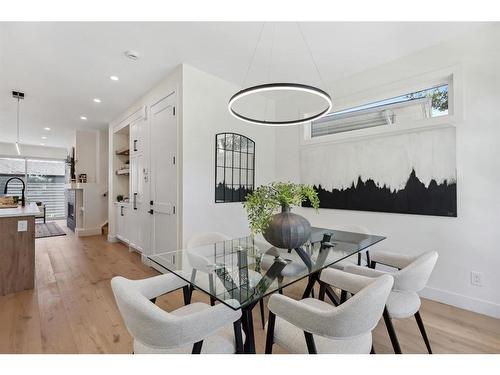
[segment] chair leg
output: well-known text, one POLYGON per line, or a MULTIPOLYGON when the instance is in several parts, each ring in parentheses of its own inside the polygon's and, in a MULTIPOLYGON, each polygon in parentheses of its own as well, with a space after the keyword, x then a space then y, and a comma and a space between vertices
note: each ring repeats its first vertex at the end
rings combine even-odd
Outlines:
POLYGON ((274 339, 274 331, 276 315, 270 311, 269 310, 268 321, 267 334, 266 339, 265 354, 272 354, 272 350, 274 339))
POLYGON ((347 299, 347 292, 346 290, 342 290, 341 293, 340 300, 340 304, 344 303, 347 299))
POLYGON ((425 329, 424 324, 420 315, 419 311, 417 311, 414 315, 418 326, 426 346, 429 354, 432 354, 432 351, 430 343, 427 335, 425 329))
POLYGON ((234 329, 235 339, 236 349, 236 353, 239 354, 244 352, 243 342, 242 333, 241 320, 238 320, 233 323, 234 329))
MULTIPOLYGON (((209 288, 210 292, 212 295, 215 294, 214 281, 213 273, 212 273, 208 275, 209 279, 209 288)), ((216 300, 214 297, 210 296, 210 302, 211 306, 214 306, 216 301, 216 300)))
POLYGON ((370 267, 370 262, 371 264, 370 258, 370 254, 368 250, 366 252, 366 257, 367 267, 370 267))
POLYGON ((322 301, 326 300, 325 299, 326 289, 326 284, 325 286, 322 282, 320 285, 320 287, 318 299, 322 301))
POLYGON ((402 354, 401 348, 395 331, 389 314, 386 307, 385 306, 383 315, 384 319, 388 332, 391 341, 395 354, 402 354))
POLYGON ((370 354, 376 354, 373 344, 371 348, 370 354))
POLYGON ((264 305, 264 301, 262 298, 259 302, 260 311, 260 315, 261 319, 262 328, 263 330, 265 326, 265 322, 264 305))
POLYGON ((311 333, 304 331, 305 338, 309 354, 317 354, 317 351, 313 336, 311 333))
POLYGON ((195 343, 194 343, 192 351, 192 354, 201 354, 202 344, 203 344, 203 340, 195 343))
POLYGON ((189 285, 185 285, 183 288, 183 295, 184 303, 185 305, 189 305, 191 301, 191 288, 189 285))
POLYGON ((375 269, 376 267, 376 262, 374 261, 370 261, 369 266, 370 268, 375 269))

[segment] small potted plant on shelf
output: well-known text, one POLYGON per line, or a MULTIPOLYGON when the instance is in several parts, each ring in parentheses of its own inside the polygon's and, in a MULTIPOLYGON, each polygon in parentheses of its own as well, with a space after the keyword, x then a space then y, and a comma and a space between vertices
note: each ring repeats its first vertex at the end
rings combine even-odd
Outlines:
POLYGON ((262 233, 265 239, 274 246, 279 248, 292 249, 302 246, 309 238, 311 233, 311 226, 308 220, 301 216, 291 212, 291 207, 296 206, 301 206, 303 202, 309 200, 313 208, 317 211, 319 207, 319 199, 317 193, 312 186, 308 185, 300 184, 277 182, 270 183, 272 184, 259 186, 256 190, 246 196, 246 200, 243 204, 247 212, 250 228, 253 234, 262 233))
POLYGON ((70 171, 70 182, 76 182, 75 167, 76 162, 75 155, 75 149, 73 146, 72 150, 72 154, 67 156, 66 160, 65 161, 66 165, 69 167, 70 171))

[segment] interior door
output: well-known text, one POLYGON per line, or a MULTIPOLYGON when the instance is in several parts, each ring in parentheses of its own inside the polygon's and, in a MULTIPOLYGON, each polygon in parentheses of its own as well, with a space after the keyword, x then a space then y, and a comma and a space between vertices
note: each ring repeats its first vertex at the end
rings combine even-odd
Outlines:
POLYGON ((153 254, 177 250, 177 184, 178 180, 177 165, 177 122, 175 105, 177 96, 173 93, 151 106, 150 132, 151 166, 151 210, 153 217, 153 226, 151 246, 153 254))

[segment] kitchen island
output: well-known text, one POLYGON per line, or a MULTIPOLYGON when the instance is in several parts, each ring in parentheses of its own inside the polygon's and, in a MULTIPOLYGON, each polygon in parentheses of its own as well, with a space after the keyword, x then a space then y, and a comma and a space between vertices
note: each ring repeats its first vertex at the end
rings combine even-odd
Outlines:
POLYGON ((40 212, 36 203, 28 203, 25 207, 7 208, 0 208, 0 296, 34 288, 35 256, 35 216, 40 212))

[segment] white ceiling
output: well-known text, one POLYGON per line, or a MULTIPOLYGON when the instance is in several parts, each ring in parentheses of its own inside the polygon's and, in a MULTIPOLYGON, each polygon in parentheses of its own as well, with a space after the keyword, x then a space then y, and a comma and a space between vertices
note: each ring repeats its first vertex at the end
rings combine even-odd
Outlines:
MULTIPOLYGON (((107 124, 166 75, 176 65, 184 62, 200 69, 241 85, 251 59, 258 36, 262 27, 262 23, 176 23, 172 22, 156 23, 25 23, 0 23, 0 142, 14 142, 16 135, 16 102, 11 96, 12 89, 24 91, 27 97, 21 104, 21 143, 37 144, 44 143, 48 146, 69 146, 76 128, 106 128, 107 124), (133 62, 123 56, 126 50, 137 50, 141 56, 139 61, 133 62), (119 75, 119 82, 110 81, 109 75, 119 75), (101 98, 103 103, 97 104, 91 99, 101 98), (87 121, 79 120, 82 115, 88 117, 87 121), (52 131, 44 131, 43 127, 50 127, 52 131)), ((477 28, 481 24, 463 23, 301 23, 302 30, 327 86, 333 81, 412 53, 477 28)), ((293 81, 312 84, 321 84, 296 23, 265 24, 254 63, 246 81, 246 85, 263 81, 293 81)))

